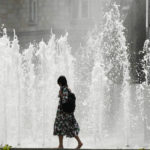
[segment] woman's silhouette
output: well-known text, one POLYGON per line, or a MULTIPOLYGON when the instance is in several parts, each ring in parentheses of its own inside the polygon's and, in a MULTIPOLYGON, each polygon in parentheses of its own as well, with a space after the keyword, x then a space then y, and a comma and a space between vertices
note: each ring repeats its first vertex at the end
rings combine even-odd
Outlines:
POLYGON ((75 148, 77 149, 81 148, 81 147, 83 144, 78 136, 80 129, 78 124, 75 118, 74 113, 67 113, 62 110, 61 106, 61 102, 64 103, 68 100, 68 90, 72 91, 68 88, 68 86, 67 81, 65 77, 66 76, 60 76, 57 81, 60 87, 60 89, 58 97, 60 98, 59 103, 57 110, 56 116, 54 124, 54 130, 53 135, 58 135, 59 139, 59 144, 58 148, 60 149, 63 148, 63 136, 66 135, 66 137, 73 137, 77 140, 78 144, 79 145, 75 148))

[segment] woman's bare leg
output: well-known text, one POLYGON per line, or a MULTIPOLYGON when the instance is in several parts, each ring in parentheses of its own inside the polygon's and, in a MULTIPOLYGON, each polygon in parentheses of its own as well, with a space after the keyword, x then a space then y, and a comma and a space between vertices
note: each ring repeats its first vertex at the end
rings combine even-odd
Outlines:
POLYGON ((77 139, 78 145, 76 148, 76 149, 80 149, 81 148, 83 144, 78 136, 75 136, 76 141, 77 139))
POLYGON ((59 137, 59 147, 57 147, 62 149, 63 147, 63 136, 61 134, 59 137))

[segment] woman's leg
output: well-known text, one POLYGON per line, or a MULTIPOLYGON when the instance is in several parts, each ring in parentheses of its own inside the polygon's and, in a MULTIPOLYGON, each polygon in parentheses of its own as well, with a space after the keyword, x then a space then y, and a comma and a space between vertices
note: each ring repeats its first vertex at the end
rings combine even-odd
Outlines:
POLYGON ((75 138, 78 142, 78 146, 75 148, 77 149, 81 148, 83 144, 78 136, 75 136, 75 138))
POLYGON ((63 136, 61 135, 59 135, 59 147, 57 148, 63 148, 63 136))

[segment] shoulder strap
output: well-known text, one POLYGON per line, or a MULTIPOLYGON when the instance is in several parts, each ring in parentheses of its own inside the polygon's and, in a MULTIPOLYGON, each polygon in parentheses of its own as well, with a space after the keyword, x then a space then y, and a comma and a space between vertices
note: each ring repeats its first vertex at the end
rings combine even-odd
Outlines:
POLYGON ((68 92, 71 93, 71 90, 67 87, 68 92))

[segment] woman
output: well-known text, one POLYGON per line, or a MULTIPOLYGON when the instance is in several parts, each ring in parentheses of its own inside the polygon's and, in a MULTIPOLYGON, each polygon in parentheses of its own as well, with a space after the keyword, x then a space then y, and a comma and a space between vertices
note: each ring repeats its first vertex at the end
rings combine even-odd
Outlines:
POLYGON ((66 135, 66 137, 73 137, 77 140, 78 144, 79 145, 75 148, 77 149, 81 148, 81 147, 83 144, 78 136, 80 129, 78 124, 75 118, 74 113, 69 113, 69 114, 63 111, 61 107, 61 100, 63 104, 64 103, 68 100, 68 90, 71 90, 69 89, 68 88, 67 81, 65 77, 66 76, 60 76, 57 81, 57 82, 60 87, 60 89, 58 97, 60 98, 58 107, 54 124, 54 130, 53 135, 58 135, 59 139, 59 144, 58 148, 61 149, 63 149, 63 136, 66 135))

